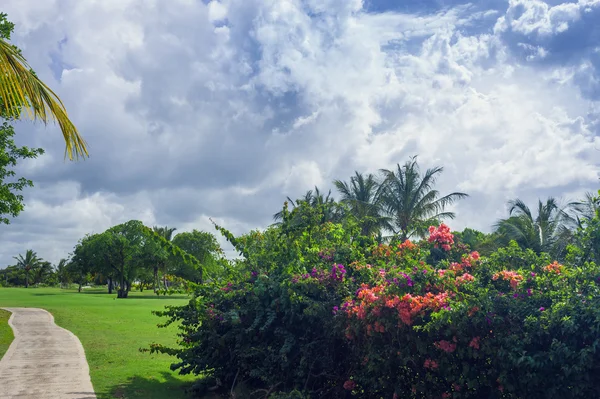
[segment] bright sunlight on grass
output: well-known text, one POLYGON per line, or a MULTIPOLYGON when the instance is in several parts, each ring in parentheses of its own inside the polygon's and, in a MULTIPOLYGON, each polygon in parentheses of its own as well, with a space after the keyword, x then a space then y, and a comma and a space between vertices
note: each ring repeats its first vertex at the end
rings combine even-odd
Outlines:
POLYGON ((8 349, 13 339, 13 333, 11 328, 8 324, 8 320, 10 317, 11 313, 7 311, 0 309, 0 360, 8 349))
MULTIPOLYGON (((157 328, 157 324, 163 320, 151 314, 152 310, 162 309, 166 305, 180 305, 186 302, 185 296, 157 296, 152 292, 131 292, 129 299, 115 300, 115 295, 110 295, 98 290, 80 292, 50 288, 0 288, 0 307, 37 307, 45 309, 53 314, 58 325, 73 332, 82 342, 90 368, 92 383, 99 399, 118 398, 185 398, 185 389, 194 378, 189 376, 180 376, 169 371, 169 365, 176 359, 163 355, 151 355, 147 353, 141 353, 138 349, 152 343, 172 344, 176 338, 176 328, 172 326, 168 328, 157 328)), ((6 322, 11 313, 0 311, 0 355, 4 354, 12 339, 12 331, 6 322)))

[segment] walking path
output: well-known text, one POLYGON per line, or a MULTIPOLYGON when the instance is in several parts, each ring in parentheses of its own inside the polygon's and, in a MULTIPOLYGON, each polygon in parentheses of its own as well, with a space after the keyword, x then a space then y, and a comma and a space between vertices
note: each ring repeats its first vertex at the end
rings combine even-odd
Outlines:
POLYGON ((96 399, 89 375, 89 369, 83 348, 78 338, 69 331, 57 326, 52 315, 43 309, 31 308, 4 308, 12 313, 8 323, 13 330, 15 338, 4 356, 0 361, 0 399, 96 399))

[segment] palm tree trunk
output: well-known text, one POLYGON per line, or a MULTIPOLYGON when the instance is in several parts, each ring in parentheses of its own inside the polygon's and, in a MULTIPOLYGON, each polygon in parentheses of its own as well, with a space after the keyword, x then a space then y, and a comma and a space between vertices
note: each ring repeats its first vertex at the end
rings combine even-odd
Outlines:
POLYGON ((113 288, 113 281, 111 277, 109 277, 108 280, 108 294, 112 294, 113 288))
POLYGON ((154 275, 153 282, 153 289, 155 293, 157 292, 158 278, 158 266, 154 266, 154 270, 153 271, 154 275))

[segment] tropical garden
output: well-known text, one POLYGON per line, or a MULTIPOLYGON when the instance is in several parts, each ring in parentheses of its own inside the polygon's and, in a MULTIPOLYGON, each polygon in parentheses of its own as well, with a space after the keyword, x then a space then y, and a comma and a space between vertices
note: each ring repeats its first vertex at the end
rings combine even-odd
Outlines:
MULTIPOLYGON (((30 291, 46 286, 75 287, 82 298, 87 286, 101 287, 121 303, 131 303, 130 292, 145 290, 155 296, 184 295, 183 300, 153 312, 163 321, 157 328, 172 334, 172 340, 146 338, 126 344, 149 358, 163 353, 172 357, 170 369, 194 380, 188 395, 245 398, 575 398, 598 397, 600 385, 600 194, 588 193, 580 200, 564 204, 555 198, 540 199, 536 205, 511 199, 504 219, 490 222, 491 234, 474 230, 452 231, 448 225, 455 216, 450 207, 469 195, 461 192, 439 193, 435 187, 444 170, 440 165, 422 171, 416 157, 374 174, 357 172, 347 180, 333 181, 334 193, 315 188, 296 200, 288 198, 269 227, 234 237, 224 226, 213 226, 240 254, 235 260, 226 258, 214 234, 201 231, 181 232, 166 226, 150 227, 135 219, 82 237, 66 257, 53 266, 32 249, 14 255, 14 263, 3 270, 0 285, 21 286, 30 291)), ((32 72, 19 50, 7 42, 14 26, 0 13, 0 114, 6 122, 0 128, 0 221, 6 225, 24 209, 23 189, 34 183, 16 174, 17 161, 39 156, 44 150, 15 146, 11 121, 28 111, 33 118, 58 120, 70 158, 87 155, 87 149, 57 96, 32 72)), ((120 328, 111 319, 101 337, 79 323, 76 332, 94 359, 103 355, 92 346, 120 328)), ((104 350, 136 332, 127 327, 104 350)), ((65 312, 58 321, 73 322, 65 312)), ((1 325, 3 338, 11 333, 1 325)))

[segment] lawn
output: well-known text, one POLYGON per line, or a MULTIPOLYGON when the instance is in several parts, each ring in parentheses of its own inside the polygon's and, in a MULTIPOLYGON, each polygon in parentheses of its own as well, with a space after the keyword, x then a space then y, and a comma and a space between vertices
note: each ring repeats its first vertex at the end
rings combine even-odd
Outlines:
MULTIPOLYGON (((186 398, 184 391, 194 378, 189 376, 181 376, 170 371, 169 366, 176 359, 165 355, 142 353, 138 349, 152 343, 174 344, 176 338, 176 330, 174 326, 159 329, 156 324, 163 320, 153 315, 150 311, 162 309, 166 305, 183 305, 186 301, 185 296, 158 297, 151 292, 132 292, 129 299, 115 299, 115 295, 110 295, 98 290, 87 290, 82 293, 75 291, 52 288, 0 288, 0 307, 37 307, 45 309, 53 314, 58 325, 69 330, 79 337, 84 347, 89 365, 92 382, 99 399, 118 398, 186 398)), ((12 338, 12 332, 7 324, 8 314, 3 311, 0 315, 0 355, 4 354, 12 338)))
POLYGON ((0 360, 4 354, 5 354, 13 339, 13 334, 12 330, 8 324, 8 320, 10 316, 10 313, 4 310, 0 309, 0 360))

